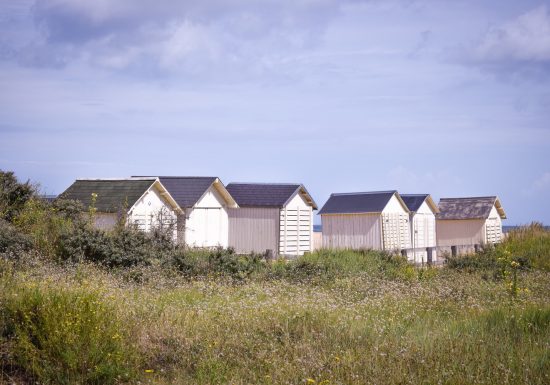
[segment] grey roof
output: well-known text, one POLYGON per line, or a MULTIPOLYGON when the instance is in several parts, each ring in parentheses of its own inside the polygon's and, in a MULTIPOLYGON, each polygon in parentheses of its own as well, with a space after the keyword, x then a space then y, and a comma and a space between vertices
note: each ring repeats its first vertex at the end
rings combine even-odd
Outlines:
POLYGON ((155 181, 154 177, 150 179, 99 179, 95 180, 91 179, 80 179, 75 181, 69 188, 59 195, 59 198, 66 199, 78 200, 86 207, 90 207, 93 192, 98 195, 95 204, 97 211, 102 212, 116 212, 120 209, 125 206, 129 209, 151 186, 155 181))
POLYGON ((400 195, 402 199, 405 203, 408 208, 411 212, 416 212, 427 198, 428 198, 429 194, 400 194, 400 195))
POLYGON ((311 206, 317 210, 317 206, 303 185, 299 184, 281 184, 259 183, 231 183, 225 186, 240 207, 277 207, 281 208, 295 195, 301 192, 311 206))
POLYGON ((159 180, 181 208, 189 208, 194 206, 209 188, 218 178, 216 177, 198 177, 176 176, 158 176, 159 180))
POLYGON ((379 213, 383 211, 385 207, 392 197, 398 191, 394 190, 389 191, 369 192, 345 193, 333 193, 318 214, 342 214, 365 213, 379 213))
POLYGON ((501 218, 507 218, 501 206, 500 202, 496 196, 488 196, 486 197, 476 197, 454 198, 440 198, 439 205, 440 212, 437 216, 437 219, 442 220, 480 219, 484 219, 488 218, 493 207, 495 204, 501 218))

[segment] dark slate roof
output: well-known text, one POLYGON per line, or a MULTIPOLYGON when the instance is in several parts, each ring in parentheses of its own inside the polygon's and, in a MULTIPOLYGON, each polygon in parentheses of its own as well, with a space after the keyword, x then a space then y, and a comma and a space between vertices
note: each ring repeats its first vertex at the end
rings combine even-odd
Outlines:
POLYGON ((161 183, 178 204, 182 208, 188 208, 193 207, 204 194, 212 184, 216 181, 217 177, 196 177, 174 176, 158 176, 161 183))
POLYGON ((405 203, 408 208, 411 212, 416 212, 427 198, 430 194, 400 194, 400 195, 402 199, 405 203))
POLYGON ((77 180, 66 190, 58 198, 77 200, 81 202, 85 207, 89 207, 91 203, 92 192, 97 194, 95 206, 98 212, 116 212, 126 205, 128 209, 133 206, 138 199, 146 192, 155 181, 153 177, 152 179, 127 179, 111 180, 107 179, 99 180, 77 180))
MULTIPOLYGON (((437 216, 437 219, 444 220, 478 219, 484 219, 488 218, 493 206, 497 203, 497 196, 489 196, 487 197, 477 197, 455 198, 441 198, 439 205, 440 212, 437 216)), ((499 214, 504 218, 506 218, 504 212, 498 203, 499 214)))
POLYGON ((347 193, 333 193, 318 214, 341 214, 364 213, 377 213, 382 212, 385 207, 392 197, 397 191, 393 190, 391 191, 369 192, 347 193))
MULTIPOLYGON (((282 208, 286 202, 302 188, 309 197, 309 194, 301 184, 280 184, 258 183, 231 183, 225 186, 240 207, 277 207, 282 208)), ((316 209, 317 207, 311 198, 311 205, 316 209)))

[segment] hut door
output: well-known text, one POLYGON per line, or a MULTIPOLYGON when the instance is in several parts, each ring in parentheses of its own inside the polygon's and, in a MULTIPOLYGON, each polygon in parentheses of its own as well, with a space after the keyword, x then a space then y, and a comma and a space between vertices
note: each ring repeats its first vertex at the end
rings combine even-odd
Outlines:
POLYGON ((486 239, 487 243, 496 243, 500 242, 501 238, 501 227, 498 218, 489 218, 486 222, 486 239))

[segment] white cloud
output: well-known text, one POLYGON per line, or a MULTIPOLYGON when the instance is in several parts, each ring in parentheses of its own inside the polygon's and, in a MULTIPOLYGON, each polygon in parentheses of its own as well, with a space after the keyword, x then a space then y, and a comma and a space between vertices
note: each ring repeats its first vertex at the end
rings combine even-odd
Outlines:
POLYGON ((490 29, 482 38, 472 52, 474 60, 484 62, 512 61, 523 62, 550 62, 550 14, 546 6, 540 6, 520 16, 514 20, 497 27, 490 29))

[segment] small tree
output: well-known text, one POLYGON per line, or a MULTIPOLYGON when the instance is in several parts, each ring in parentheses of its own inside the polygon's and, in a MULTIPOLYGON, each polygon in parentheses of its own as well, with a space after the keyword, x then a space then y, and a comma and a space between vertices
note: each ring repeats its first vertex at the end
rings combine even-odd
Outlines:
POLYGON ((23 209, 26 202, 36 195, 36 191, 35 187, 31 185, 29 181, 22 183, 18 181, 13 172, 9 171, 7 172, 0 170, 0 218, 4 219, 11 222, 23 209))

